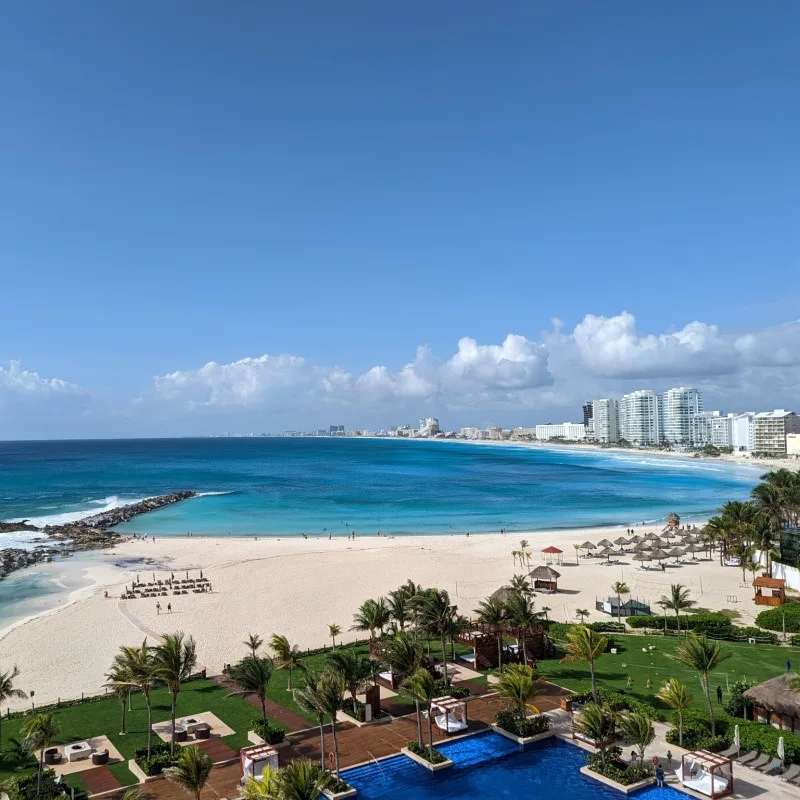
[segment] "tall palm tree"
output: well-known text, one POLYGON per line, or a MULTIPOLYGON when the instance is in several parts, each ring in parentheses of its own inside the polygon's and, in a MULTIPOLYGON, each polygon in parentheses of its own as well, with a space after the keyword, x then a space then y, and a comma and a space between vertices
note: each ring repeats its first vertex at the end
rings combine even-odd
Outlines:
POLYGON ((766 562, 766 571, 768 576, 772 577, 772 570, 773 558, 781 556, 777 548, 780 542, 780 527, 776 526, 774 522, 766 517, 758 517, 752 527, 754 546, 764 554, 766 562))
POLYGON ((597 704, 597 692, 595 672, 595 663, 606 650, 608 645, 608 640, 600 634, 585 626, 577 626, 568 632, 568 640, 566 648, 566 655, 560 661, 565 662, 572 662, 587 663, 590 671, 592 697, 597 704))
POLYGON ((503 671, 502 651, 503 643, 502 633, 504 627, 507 622, 507 610, 505 604, 495 597, 489 597, 488 599, 480 602, 477 609, 477 617, 480 622, 490 627, 495 635, 497 644, 498 667, 501 672, 503 671))
POLYGON ((531 631, 540 624, 539 615, 535 612, 532 601, 522 594, 515 594, 509 598, 506 604, 506 615, 509 623, 516 628, 522 647, 523 663, 527 665, 527 638, 531 631))
POLYGON ((323 790, 330 788, 333 783, 331 775, 314 762, 306 759, 300 759, 291 762, 285 767, 280 770, 278 779, 280 790, 280 800, 317 800, 323 796, 323 790))
POLYGON ((315 715, 320 732, 320 750, 321 758, 320 762, 323 769, 325 768, 325 739, 324 734, 325 710, 319 694, 319 689, 322 672, 308 671, 305 676, 305 686, 301 689, 295 689, 293 695, 295 702, 305 711, 315 715))
POLYGON ((519 556, 521 565, 525 565, 529 570, 530 566, 531 553, 528 540, 524 539, 520 541, 520 547, 519 556))
POLYGON ((690 692, 686 686, 673 678, 670 678, 658 692, 657 697, 663 702, 669 706, 676 712, 678 719, 679 746, 683 747, 683 721, 686 710, 691 706, 692 696, 690 692))
POLYGON ((621 622, 621 596, 624 595, 630 594, 630 587, 623 581, 617 581, 612 586, 612 591, 616 594, 618 601, 618 621, 621 622))
POLYGON ((341 635, 341 628, 338 624, 334 623, 329 625, 329 635, 332 640, 332 646, 334 650, 336 647, 336 637, 341 635))
POLYGON ((245 800, 277 800, 280 796, 280 769, 273 769, 269 766, 265 765, 259 778, 249 775, 243 788, 242 795, 245 800))
POLYGON ((379 631, 382 637, 384 627, 388 624, 391 618, 389 609, 384 598, 380 597, 378 600, 370 599, 363 603, 353 618, 352 630, 369 632, 370 641, 374 640, 376 630, 379 631))
POLYGON ((127 731, 126 726, 128 703, 130 699, 131 683, 131 677, 123 661, 120 660, 118 655, 110 670, 106 675, 107 682, 106 687, 111 689, 115 697, 120 701, 121 707, 121 714, 120 735, 125 735, 127 731))
POLYGON ((195 800, 200 800, 200 796, 213 768, 213 761, 211 757, 200 749, 196 744, 182 748, 180 754, 170 767, 165 768, 163 772, 166 778, 176 783, 194 796, 195 800))
POLYGON ((579 619, 580 623, 583 625, 586 619, 589 615, 589 611, 585 609, 576 609, 576 615, 579 619))
POLYGON ((342 708, 345 687, 341 675, 332 671, 326 670, 318 677, 316 694, 321 708, 330 719, 333 744, 335 771, 337 778, 339 774, 339 756, 336 726, 338 714, 342 708))
MULTIPOLYGON (((383 658, 396 678, 402 690, 405 681, 421 667, 424 655, 422 645, 410 638, 407 633, 401 632, 392 637, 384 651, 383 658)), ((418 739, 421 744, 422 734, 419 700, 413 697, 415 704, 418 734, 418 739)))
POLYGON ((520 719, 525 718, 528 706, 539 693, 536 684, 536 672, 528 665, 511 664, 507 668, 496 687, 498 692, 514 715, 520 719))
POLYGON ((719 642, 710 640, 705 636, 699 637, 690 632, 685 639, 679 643, 674 652, 670 657, 687 667, 694 669, 700 674, 701 685, 707 704, 711 726, 711 734, 715 736, 715 723, 709 685, 709 674, 716 670, 721 663, 731 657, 732 651, 723 648, 719 642))
POLYGON ((243 644, 249 650, 251 655, 253 658, 257 657, 257 653, 263 644, 263 639, 257 634, 250 633, 243 644))
POLYGON ((149 647, 145 638, 140 648, 123 646, 115 661, 122 665, 129 682, 128 689, 137 688, 141 691, 145 701, 148 719, 147 728, 147 750, 149 759, 152 748, 152 690, 159 682, 155 661, 155 654, 154 649, 149 647))
POLYGON ((345 689, 349 692, 354 703, 358 692, 364 688, 372 675, 372 667, 369 659, 360 654, 353 648, 341 649, 329 653, 327 659, 328 668, 341 676, 345 689))
POLYGON ((529 579, 523 575, 513 575, 509 583, 510 587, 517 593, 530 598, 533 592, 529 579))
POLYGON ((230 677, 239 688, 229 692, 227 696, 234 696, 245 697, 251 695, 256 695, 261 705, 263 726, 267 728, 266 702, 268 695, 268 688, 273 672, 273 663, 268 657, 248 656, 237 664, 233 665, 229 673, 230 677))
POLYGON ((639 767, 643 766, 644 755, 646 748, 655 740, 655 732, 652 719, 648 714, 641 711, 623 713, 616 720, 617 726, 626 740, 636 748, 639 756, 639 767))
POLYGON ((689 599, 690 590, 679 583, 670 586, 670 597, 664 596, 656 604, 664 609, 674 611, 676 616, 677 628, 679 634, 681 630, 680 625, 680 612, 685 611, 696 605, 695 601, 689 599))
POLYGON ((418 625, 422 628, 429 637, 438 638, 441 644, 444 681, 449 684, 447 653, 446 648, 446 639, 452 629, 454 618, 457 614, 457 606, 451 604, 447 590, 427 589, 416 594, 412 604, 415 610, 418 625))
POLYGON ((551 608, 546 606, 542 606, 541 611, 542 614, 544 615, 545 621, 549 621, 548 614, 552 609, 551 608))
MULTIPOLYGON (((434 679, 426 669, 420 668, 408 678, 406 680, 404 686, 406 691, 415 701, 425 703, 427 707, 428 726, 429 738, 429 755, 433 747, 431 702, 436 695, 436 688, 434 679)), ((421 727, 418 716, 418 724, 419 746, 424 747, 421 734, 421 727)))
POLYGON ((183 632, 179 632, 172 634, 165 634, 161 643, 155 648, 154 659, 154 672, 156 677, 166 685, 169 691, 171 700, 171 730, 170 753, 174 756, 175 748, 175 723, 177 708, 177 700, 181 689, 181 685, 191 674, 197 663, 196 646, 194 639, 190 636, 186 638, 183 632))
POLYGON ((599 705, 596 701, 585 704, 579 714, 574 718, 573 725, 578 732, 595 743, 599 755, 602 763, 606 763, 607 742, 613 736, 615 729, 615 719, 613 714, 607 709, 599 705))
POLYGON ((292 691, 292 675, 294 670, 302 667, 301 656, 302 655, 297 645, 291 645, 285 635, 275 634, 270 639, 270 648, 275 655, 276 663, 279 670, 283 670, 288 672, 288 680, 287 691, 292 691))
POLYGON ((760 517, 770 522, 774 527, 779 529, 785 525, 790 516, 786 501, 786 495, 784 487, 771 481, 763 480, 763 482, 755 486, 751 491, 751 497, 760 517))
POLYGON ((580 551, 582 548, 582 544, 578 543, 573 543, 573 546, 575 550, 576 554, 576 566, 580 565, 579 564, 579 561, 580 551))
MULTIPOLYGON (((10 670, 4 672, 0 672, 0 709, 5 702, 11 699, 23 699, 27 698, 27 694, 13 685, 20 673, 18 668, 15 664, 10 670)), ((1 726, 2 720, 2 714, 0 714, 0 758, 2 755, 2 730, 1 726)))
POLYGON ((390 612, 391 617, 397 624, 400 630, 403 631, 410 618, 410 613, 409 602, 410 598, 407 588, 404 584, 398 589, 389 592, 387 604, 390 612))
POLYGON ((44 751, 60 735, 60 728, 54 714, 48 713, 38 713, 26 719, 22 726, 22 733, 30 749, 39 749, 39 759, 37 781, 37 796, 41 795, 41 784, 44 761, 44 751))

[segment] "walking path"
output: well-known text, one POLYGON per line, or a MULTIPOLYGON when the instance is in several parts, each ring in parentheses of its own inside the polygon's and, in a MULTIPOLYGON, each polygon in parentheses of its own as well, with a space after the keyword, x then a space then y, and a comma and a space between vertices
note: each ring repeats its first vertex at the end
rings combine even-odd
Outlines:
MULTIPOLYGON (((289 709, 268 698, 265 703, 268 716, 278 721, 291 732, 300 731, 313 727, 313 724, 289 709)), ((222 675, 211 678, 218 684, 229 691, 236 688, 234 683, 222 675)), ((251 694, 243 698, 261 712, 261 700, 257 695, 251 694)))
POLYGON ((85 783, 89 794, 97 794, 110 791, 121 788, 121 784, 114 774, 109 770, 107 766, 100 766, 76 773, 85 783))

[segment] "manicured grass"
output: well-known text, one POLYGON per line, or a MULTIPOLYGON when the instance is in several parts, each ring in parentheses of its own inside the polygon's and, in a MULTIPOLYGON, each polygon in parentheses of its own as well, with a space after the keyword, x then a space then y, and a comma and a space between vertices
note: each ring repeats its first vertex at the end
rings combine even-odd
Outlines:
MULTIPOLYGON (((125 763, 133 757, 136 749, 147 745, 147 714, 143 697, 134 693, 132 700, 133 710, 127 714, 127 735, 120 735, 121 707, 119 701, 111 697, 60 709, 54 712, 62 731, 55 745, 106 734, 126 761, 109 767, 123 785, 137 782, 125 763)), ((236 732, 222 739, 236 750, 247 745, 247 732, 252 729, 252 722, 260 713, 248 703, 237 697, 226 697, 226 691, 210 680, 195 680, 185 683, 178 697, 178 717, 210 710, 236 732)), ((153 691, 153 722, 162 722, 170 718, 170 697, 165 687, 153 691)), ((24 719, 12 719, 3 721, 3 741, 7 742, 9 737, 22 738, 20 731, 24 719)), ((12 765, 0 760, 0 781, 14 774, 12 765)), ((154 733, 153 742, 160 741, 154 733)))
MULTIPOLYGON (((678 638, 651 636, 617 636, 613 639, 621 651, 616 655, 605 653, 596 663, 596 675, 599 686, 615 691, 624 692, 635 698, 660 708, 664 707, 655 696, 661 686, 672 677, 687 685, 693 695, 693 705, 701 709, 704 704, 698 673, 669 658, 679 643, 678 638), (633 679, 633 686, 627 687, 628 675, 633 679), (652 688, 646 689, 648 677, 652 688)), ((723 643, 723 647, 732 653, 732 657, 723 662, 719 670, 709 677, 712 695, 720 685, 726 698, 728 684, 744 678, 754 681, 761 682, 785 672, 785 660, 794 654, 791 650, 778 646, 723 643)), ((585 691, 591 688, 588 665, 579 663, 562 663, 556 658, 537 662, 541 677, 575 691, 585 691)), ((563 655, 562 645, 559 645, 559 656, 563 655)))

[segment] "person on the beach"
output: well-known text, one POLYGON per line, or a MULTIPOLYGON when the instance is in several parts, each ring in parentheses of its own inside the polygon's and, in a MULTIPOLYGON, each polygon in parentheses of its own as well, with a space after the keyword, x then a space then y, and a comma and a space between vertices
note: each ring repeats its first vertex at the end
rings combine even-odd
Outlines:
POLYGON ((167 608, 168 613, 170 613, 172 612, 171 603, 168 603, 167 608))
POLYGON ((161 602, 157 601, 156 606, 157 611, 157 615, 160 615, 161 608, 160 603, 161 602))
POLYGON ((666 756, 668 763, 668 767, 672 765, 673 754, 672 756, 671 750, 667 750, 666 756))

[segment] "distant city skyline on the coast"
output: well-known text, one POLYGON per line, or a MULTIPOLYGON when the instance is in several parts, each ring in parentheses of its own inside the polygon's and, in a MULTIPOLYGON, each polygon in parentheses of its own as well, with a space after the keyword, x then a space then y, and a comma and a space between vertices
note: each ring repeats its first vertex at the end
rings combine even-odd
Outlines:
POLYGON ((19 3, 3 17, 7 80, 0 148, 8 155, 0 184, 0 265, 4 302, 0 322, 0 439, 178 436, 301 429, 335 423, 376 430, 436 415, 453 428, 491 423, 505 427, 571 419, 582 402, 641 389, 691 385, 703 392, 707 408, 755 410, 800 406, 800 261, 797 216, 800 51, 796 43, 800 6, 787 0, 770 3, 769 13, 738 1, 669 7, 622 0, 612 16, 602 4, 517 4, 487 11, 478 3, 443 6, 217 4, 180 0, 167 6, 49 3, 46 14, 19 3))

